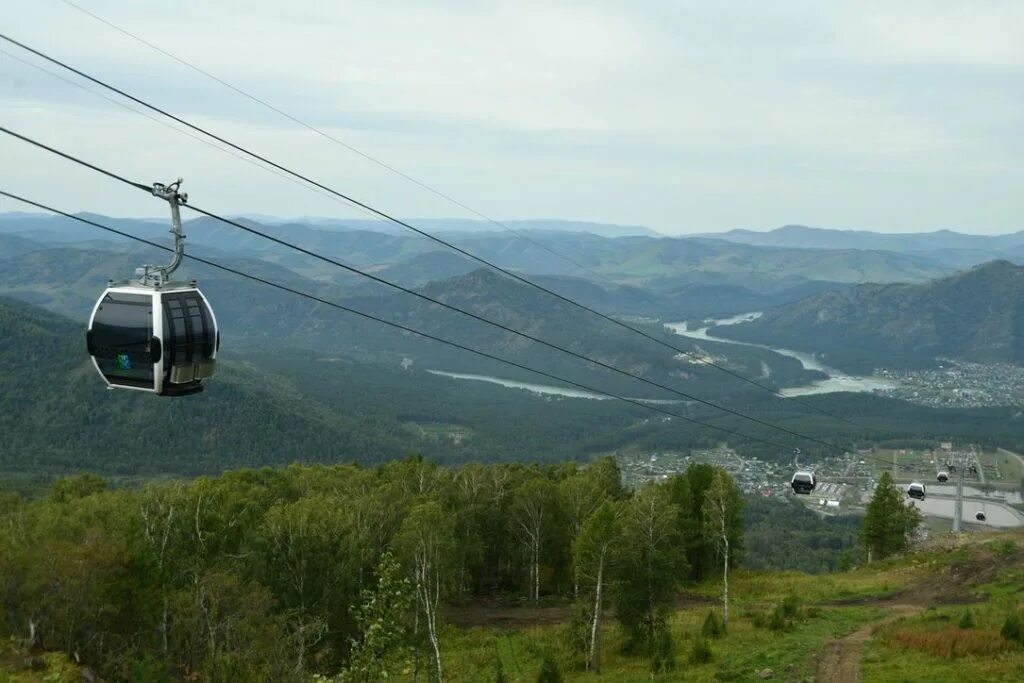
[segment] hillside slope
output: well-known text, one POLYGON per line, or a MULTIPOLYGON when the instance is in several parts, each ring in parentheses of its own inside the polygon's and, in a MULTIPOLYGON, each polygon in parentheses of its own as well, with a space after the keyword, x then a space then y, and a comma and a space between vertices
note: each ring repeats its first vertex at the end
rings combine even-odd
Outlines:
MULTIPOLYGON (((343 351, 397 365, 405 355, 421 366, 457 372, 508 376, 509 368, 436 345, 339 311, 186 260, 180 276, 199 279, 216 312, 225 336, 261 349, 287 347, 334 353, 343 351)), ((711 369, 679 363, 671 350, 639 339, 618 327, 534 289, 487 270, 462 271, 454 277, 433 281, 420 288, 428 295, 555 343, 572 345, 574 351, 650 376, 683 378, 690 387, 721 395, 749 390, 739 382, 721 383, 711 369)), ((222 263, 365 312, 516 360, 585 384, 603 380, 610 389, 644 397, 667 398, 648 386, 608 372, 598 373, 581 362, 450 311, 443 310, 379 284, 344 285, 306 277, 281 264, 214 253, 211 257, 222 263)), ((137 264, 163 258, 151 248, 117 252, 66 246, 54 246, 14 259, 0 260, 0 292, 83 320, 109 277, 130 274, 137 264)), ((816 376, 803 370, 797 361, 762 350, 724 347, 734 370, 759 377, 767 366, 771 381, 783 387, 810 381, 816 376)), ((622 302, 670 299, 621 286, 611 298, 622 302)), ((573 289, 586 289, 600 310, 606 310, 603 289, 575 279, 573 289)), ((458 259, 439 251, 418 258, 434 265, 460 266, 458 259)), ((675 346, 691 350, 697 345, 651 325, 649 333, 671 339, 675 346)), ((421 282, 429 277, 418 267, 402 271, 400 280, 421 282)), ((536 382, 536 375, 512 373, 513 378, 536 382)), ((437 278, 448 273, 437 269, 437 278)), ((557 288, 570 289, 563 281, 557 288)))
POLYGON ((879 249, 909 253, 919 253, 935 251, 968 251, 996 253, 1024 245, 1024 231, 1001 235, 983 235, 960 233, 948 230, 917 233, 884 233, 861 230, 842 230, 818 228, 796 225, 788 225, 765 232, 738 229, 722 233, 703 235, 707 237, 760 246, 793 247, 816 249, 879 249))
MULTIPOLYGON (((592 277, 593 272, 620 284, 643 285, 658 279, 698 274, 728 278, 731 284, 746 286, 760 279, 795 279, 847 283, 919 281, 951 272, 947 264, 919 255, 874 249, 839 248, 815 250, 797 246, 762 246, 716 239, 638 235, 615 237, 602 236, 588 232, 558 232, 531 230, 527 238, 503 232, 470 233, 450 236, 459 247, 508 269, 534 274, 592 277)), ((405 232, 393 234, 363 230, 330 230, 303 223, 266 224, 240 219, 242 223, 358 267, 384 267, 428 253, 449 252, 446 248, 405 232)), ((186 220, 185 227, 190 244, 227 251, 237 255, 271 257, 293 267, 317 268, 313 262, 284 248, 209 217, 186 220)), ((96 238, 118 242, 121 238, 113 238, 65 217, 10 218, 0 215, 0 233, 41 242, 74 242, 96 238)), ((164 241, 167 227, 158 222, 90 216, 98 222, 147 238, 164 241)))
POLYGON ((215 380, 204 393, 184 400, 164 399, 143 393, 105 391, 85 352, 82 326, 30 305, 0 298, 0 434, 0 470, 45 473, 79 470, 84 467, 101 468, 105 472, 132 473, 219 471, 225 467, 299 461, 335 461, 359 457, 370 461, 401 455, 407 443, 364 428, 357 429, 358 416, 336 414, 252 367, 222 363, 215 380))
POLYGON ((480 382, 467 382, 431 375, 417 359, 406 369, 400 361, 413 359, 394 352, 391 364, 359 348, 320 354, 285 345, 242 347, 234 332, 225 332, 217 374, 201 394, 175 400, 134 392, 105 390, 85 353, 83 325, 23 302, 0 297, 0 471, 6 476, 3 485, 13 485, 11 475, 41 478, 87 469, 108 475, 137 476, 214 474, 233 467, 357 461, 368 464, 417 452, 448 462, 476 460, 560 461, 610 449, 652 434, 679 447, 713 437, 681 422, 648 424, 648 411, 616 402, 548 397, 480 382))
POLYGON ((1024 268, 1005 261, 995 261, 952 276, 922 284, 863 285, 846 291, 829 293, 767 311, 757 320, 740 325, 715 328, 713 335, 814 352, 830 365, 853 371, 869 371, 877 367, 927 367, 940 357, 962 358, 970 361, 1024 363, 1024 268))

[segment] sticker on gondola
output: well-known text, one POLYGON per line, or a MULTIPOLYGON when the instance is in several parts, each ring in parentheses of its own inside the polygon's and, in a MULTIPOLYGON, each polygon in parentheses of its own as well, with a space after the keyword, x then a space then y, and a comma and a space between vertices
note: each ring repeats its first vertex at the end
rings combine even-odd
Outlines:
POLYGON ((132 366, 130 358, 127 353, 119 353, 116 360, 118 369, 123 370, 130 370, 132 366))

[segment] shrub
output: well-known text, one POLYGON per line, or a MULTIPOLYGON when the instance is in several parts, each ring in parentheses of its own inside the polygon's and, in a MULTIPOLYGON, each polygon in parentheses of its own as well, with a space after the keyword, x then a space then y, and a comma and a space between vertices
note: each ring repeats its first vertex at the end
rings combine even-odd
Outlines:
POLYGON ((975 621, 972 612, 968 607, 964 612, 958 624, 959 628, 964 629, 971 629, 975 627, 975 621))
POLYGON ((792 623, 786 619, 782 605, 778 605, 773 611, 771 616, 768 621, 768 628, 774 631, 778 631, 787 630, 792 623))
POLYGON ((675 644, 669 628, 664 625, 657 630, 651 645, 651 670, 652 674, 664 673, 672 671, 676 668, 676 657, 675 644))
POLYGON ((768 626, 769 621, 764 612, 758 612, 754 613, 752 620, 752 624, 757 628, 764 628, 768 626))
POLYGON ((793 619, 797 618, 799 611, 799 599, 794 595, 790 595, 785 598, 780 605, 783 615, 787 619, 793 619))
POLYGON ((1021 619, 1017 613, 1008 615, 1001 630, 1001 634, 1004 639, 1017 643, 1024 644, 1024 626, 1022 626, 1021 619))
POLYGON ((702 635, 706 638, 719 638, 725 635, 726 629, 724 623, 715 610, 710 610, 707 615, 702 627, 702 635))
POLYGON ((537 679, 537 683, 562 683, 563 680, 559 666, 552 654, 549 653, 544 656, 537 679))
POLYGON ((712 661, 713 657, 713 653, 707 641, 702 638, 697 638, 694 642, 689 655, 689 662, 696 665, 708 663, 712 661))
POLYGON ((1016 552, 1016 544, 1011 540, 995 540, 984 544, 996 554, 1004 557, 1012 555, 1016 552))
POLYGON ((1011 645, 995 636, 995 629, 963 629, 951 627, 945 630, 930 632, 901 631, 894 634, 893 639, 906 648, 920 651, 932 656, 949 659, 967 656, 980 656, 995 655, 1007 650, 1011 645))

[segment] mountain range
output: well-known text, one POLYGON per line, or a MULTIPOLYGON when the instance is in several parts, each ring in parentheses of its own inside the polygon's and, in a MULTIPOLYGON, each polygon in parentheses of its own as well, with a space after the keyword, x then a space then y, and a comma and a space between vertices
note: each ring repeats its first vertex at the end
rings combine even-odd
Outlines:
POLYGON ((948 230, 919 233, 882 233, 859 230, 839 230, 816 228, 798 225, 789 225, 763 232, 740 229, 726 232, 706 234, 702 237, 756 246, 823 250, 850 249, 882 250, 915 255, 928 259, 949 264, 959 268, 1001 258, 1021 263, 1024 258, 1024 231, 1000 235, 981 235, 960 233, 948 230))
MULTIPOLYGON (((733 287, 727 298, 735 301, 739 312, 799 298, 815 292, 863 282, 921 281, 954 272, 959 266, 949 260, 876 249, 847 249, 813 250, 797 247, 756 246, 717 239, 642 236, 604 237, 587 232, 558 232, 530 230, 522 233, 484 232, 449 236, 460 248, 507 269, 532 275, 574 278, 590 281, 608 290, 621 286, 641 287, 670 298, 658 306, 666 316, 731 312, 687 310, 687 297, 672 297, 677 290, 695 285, 733 287)), ((406 283, 415 284, 469 272, 481 264, 457 255, 434 242, 413 235, 355 229, 335 230, 308 224, 262 224, 250 221, 248 225, 357 267, 386 272, 398 278, 408 271, 406 283)), ((356 280, 336 269, 204 216, 185 223, 191 249, 208 253, 228 252, 234 257, 248 257, 273 262, 313 279, 353 284, 356 280)), ((23 239, 43 245, 123 244, 122 238, 108 235, 63 217, 27 217, 23 215, 0 215, 0 235, 9 240, 0 258, 32 250, 23 239)), ((85 216, 144 238, 166 243, 167 227, 162 222, 85 216)), ((958 253, 953 261, 970 260, 971 256, 958 253)))
MULTIPOLYGON (((821 353, 844 368, 870 369, 885 362, 899 366, 926 365, 942 354, 982 360, 1015 360, 1012 307, 986 309, 976 303, 988 295, 998 301, 1016 301, 995 276, 973 294, 940 283, 977 280, 977 273, 1016 272, 1009 260, 957 276, 953 263, 1024 246, 1024 233, 995 237, 939 233, 904 235, 832 231, 790 226, 768 233, 735 231, 714 237, 671 238, 642 235, 606 238, 590 232, 529 230, 526 239, 506 232, 465 232, 455 240, 460 247, 587 306, 649 326, 649 334, 666 335, 654 322, 717 318, 756 310, 767 312, 757 322, 720 330, 721 335, 821 353), (772 244, 750 244, 731 240, 768 240, 772 244)), ((607 362, 620 364, 649 377, 681 377, 713 395, 726 395, 736 387, 715 383, 704 367, 682 365, 665 351, 526 285, 482 269, 479 262, 413 235, 295 223, 265 225, 246 219, 248 225, 392 281, 607 362)), ((557 353, 416 300, 381 285, 205 217, 186 222, 189 252, 360 310, 491 351, 577 381, 591 379, 594 368, 582 367, 557 353)), ((285 345, 325 353, 341 351, 392 365, 408 356, 421 365, 458 372, 505 375, 509 369, 433 346, 279 292, 264 291, 214 270, 188 262, 183 273, 201 279, 227 329, 240 342, 258 348, 285 345)), ((140 263, 164 261, 166 256, 63 217, 3 213, 0 217, 0 292, 81 320, 108 279, 129 276, 140 263)), ((671 343, 688 350, 711 353, 748 375, 763 376, 782 388, 813 379, 795 360, 763 350, 675 339, 671 343)), ((167 226, 161 221, 88 216, 97 222, 166 244, 167 226)), ((630 379, 597 373, 613 389, 651 398, 665 398, 634 388, 630 379)), ((536 381, 512 371, 516 380, 536 381)))
POLYGON ((1024 268, 1005 261, 994 261, 960 273, 926 283, 904 284, 865 284, 840 292, 830 292, 769 310, 757 319, 740 325, 715 327, 712 334, 728 338, 814 352, 830 365, 853 371, 870 371, 877 367, 927 367, 944 357, 981 362, 1024 363, 1024 268))

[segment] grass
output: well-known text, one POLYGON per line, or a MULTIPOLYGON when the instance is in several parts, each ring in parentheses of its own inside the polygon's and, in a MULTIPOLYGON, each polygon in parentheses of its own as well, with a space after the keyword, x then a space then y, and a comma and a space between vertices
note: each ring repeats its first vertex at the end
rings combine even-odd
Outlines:
MULTIPOLYGON (((1003 639, 999 632, 1009 610, 1021 600, 1024 570, 1011 565, 973 593, 983 602, 970 605, 971 620, 964 620, 965 605, 928 610, 919 615, 888 623, 894 612, 881 598, 899 599, 902 592, 919 603, 931 601, 914 592, 929 586, 942 595, 941 584, 948 570, 977 559, 1011 563, 1021 541, 996 536, 981 543, 969 539, 964 546, 949 545, 838 574, 813 576, 792 572, 736 571, 729 585, 733 596, 727 635, 707 640, 712 660, 705 663, 691 663, 691 654, 697 650, 709 609, 719 610, 719 585, 709 583, 691 587, 687 594, 715 600, 679 609, 669 619, 678 669, 655 679, 669 681, 752 681, 760 670, 772 669, 775 680, 812 680, 816 666, 829 641, 877 623, 877 636, 865 646, 862 673, 865 681, 940 680, 1024 680, 1024 648, 1003 639), (961 677, 961 667, 971 675, 961 677)), ((448 628, 445 633, 446 667, 453 681, 491 681, 499 658, 508 680, 533 683, 546 653, 558 660, 566 681, 601 680, 610 683, 651 680, 646 658, 622 654, 623 635, 610 612, 606 621, 601 677, 582 671, 567 642, 565 625, 547 625, 513 630, 484 627, 465 629, 448 628)))
MULTIPOLYGON (((700 635, 710 606, 717 610, 720 586, 712 582, 693 587, 690 594, 716 600, 711 605, 701 604, 676 611, 669 620, 679 667, 675 673, 662 675, 663 680, 713 681, 718 680, 748 680, 765 667, 797 677, 813 676, 814 657, 829 640, 884 617, 885 609, 859 603, 891 595, 965 554, 961 552, 934 552, 875 564, 851 572, 816 577, 796 572, 736 571, 729 585, 733 596, 728 634, 724 638, 709 640, 713 661, 703 664, 689 664, 688 657, 700 635), (789 598, 786 626, 775 631, 768 626, 772 611, 789 598), (799 608, 792 601, 793 596, 799 596, 799 608)), ((589 680, 593 675, 579 670, 566 638, 564 626, 558 625, 510 630, 488 628, 448 629, 445 634, 448 657, 447 667, 454 680, 489 681, 499 659, 510 681, 533 681, 545 654, 550 652, 561 664, 567 680, 589 680)), ((609 613, 604 637, 603 682, 650 680, 647 660, 622 654, 623 635, 609 613)))
MULTIPOLYGON (((709 640, 712 660, 703 664, 692 664, 687 660, 695 642, 702 640, 701 629, 707 614, 707 606, 697 606, 675 612, 669 622, 675 645, 677 670, 657 677, 664 681, 685 679, 695 681, 748 680, 765 667, 806 677, 813 674, 813 656, 830 638, 845 634, 882 616, 878 609, 862 607, 834 607, 817 610, 813 618, 803 609, 790 630, 777 631, 755 625, 754 613, 732 615, 726 637, 709 640)), ((491 681, 499 658, 509 681, 534 682, 545 654, 551 653, 559 663, 567 681, 595 680, 595 675, 578 669, 564 634, 565 626, 547 626, 513 631, 501 631, 487 628, 449 629, 444 634, 448 655, 445 667, 453 681, 491 681)), ((605 631, 602 680, 608 683, 650 680, 649 665, 645 658, 622 654, 623 633, 610 618, 605 631)))
POLYGON ((982 454, 982 458, 983 462, 990 463, 997 466, 1002 476, 993 483, 1004 485, 1006 488, 1015 489, 1019 488, 1021 482, 1024 477, 1024 464, 1017 455, 1003 449, 998 449, 994 452, 986 452, 982 454))
POLYGON ((1024 650, 1019 643, 1008 641, 1000 635, 1001 626, 1010 610, 1015 608, 1012 600, 996 599, 987 602, 970 605, 975 627, 961 628, 964 606, 932 608, 916 616, 899 620, 878 629, 866 649, 862 662, 862 680, 886 682, 934 680, 1006 681, 1024 680, 1024 650))
POLYGON ((82 679, 79 667, 69 662, 67 657, 62 653, 47 653, 37 656, 30 655, 15 638, 5 642, 0 640, 0 683, 79 683, 82 679))
MULTIPOLYGON (((670 614, 668 624, 675 650, 676 669, 652 680, 707 682, 756 680, 758 672, 771 668, 774 680, 811 681, 830 641, 872 626, 872 638, 863 644, 860 661, 862 680, 887 683, 929 680, 1024 681, 1024 646, 1001 635, 1008 614, 1024 614, 1024 567, 1018 563, 1024 536, 1017 531, 993 534, 942 539, 933 549, 863 567, 850 572, 820 576, 788 572, 736 571, 729 584, 733 598, 727 632, 716 639, 703 633, 709 610, 720 610, 718 586, 712 583, 691 587, 689 594, 714 599, 690 604, 670 614), (962 590, 952 597, 976 602, 928 607, 934 601, 948 596, 944 584, 953 576, 974 576, 987 567, 987 581, 970 592, 962 590), (894 607, 894 603, 906 600, 911 606, 894 607)), ((534 683, 546 655, 558 662, 565 681, 640 682, 652 679, 647 658, 622 653, 625 636, 609 610, 605 624, 601 677, 581 669, 579 656, 572 652, 564 623, 515 628, 443 626, 441 639, 447 681, 493 681, 499 664, 509 682, 534 683)), ((45 655, 30 668, 30 658, 13 642, 0 644, 0 683, 62 683, 81 678, 63 655, 45 655)))

